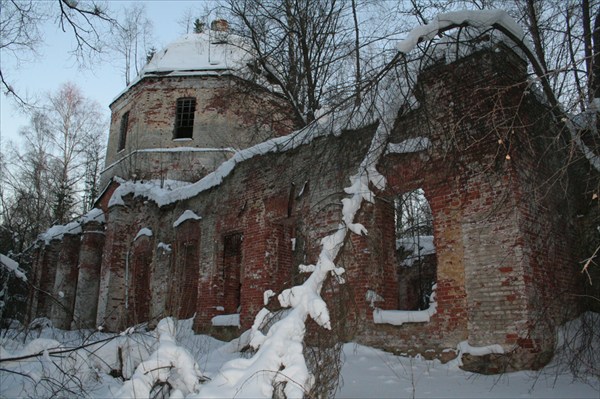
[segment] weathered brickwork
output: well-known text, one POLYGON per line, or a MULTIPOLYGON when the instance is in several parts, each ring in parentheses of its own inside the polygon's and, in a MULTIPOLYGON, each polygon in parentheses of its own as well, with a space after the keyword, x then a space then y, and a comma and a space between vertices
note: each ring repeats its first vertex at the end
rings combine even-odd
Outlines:
POLYGON ((73 318, 73 311, 74 307, 78 276, 78 267, 81 239, 80 235, 74 235, 70 234, 64 236, 61 243, 61 249, 57 261, 56 274, 54 280, 53 292, 55 300, 52 305, 50 314, 53 321, 53 325, 62 329, 70 329, 73 318))
POLYGON ((105 239, 104 224, 97 222, 84 223, 79 256, 77 287, 75 299, 73 320, 72 324, 73 328, 92 328, 96 327, 96 315, 99 290, 100 273, 105 239))
MULTIPOLYGON (((447 360, 459 342, 467 340, 472 346, 500 344, 508 354, 485 371, 537 367, 547 361, 553 345, 552 328, 578 312, 574 294, 579 292, 572 242, 572 212, 559 185, 544 185, 562 160, 560 153, 551 147, 555 129, 545 120, 536 120, 543 108, 525 89, 526 65, 509 50, 500 49, 476 53, 449 65, 437 65, 421 74, 416 94, 420 107, 397 118, 390 141, 397 144, 408 138, 427 137, 431 144, 427 150, 409 153, 387 153, 377 167, 387 180, 386 190, 376 193, 375 203, 365 203, 355 217, 370 232, 365 236, 349 234, 336 262, 346 270, 344 285, 333 278, 326 283, 324 296, 331 309, 334 327, 344 328, 343 337, 390 350, 427 352, 447 360), (433 215, 435 274, 437 311, 428 322, 395 325, 373 323, 373 305, 387 311, 407 308, 400 297, 399 265, 394 217, 394 198, 419 188, 424 191, 433 215), (373 291, 384 300, 375 302, 366 294, 373 291)), ((321 238, 339 228, 344 189, 367 153, 376 125, 334 136, 323 137, 289 151, 258 156, 238 164, 219 186, 185 199, 161 207, 142 196, 125 195, 123 204, 108 208, 106 198, 99 204, 108 211, 102 260, 99 270, 96 324, 115 331, 146 320, 153 324, 162 316, 195 317, 195 330, 210 331, 212 317, 239 312, 241 329, 251 327, 254 315, 264 306, 264 291, 278 292, 306 279, 297 266, 316 262, 321 238), (201 216, 173 225, 187 209, 201 216), (149 229, 153 235, 137 235, 142 229, 149 229)), ((53 241, 38 254, 38 269, 50 276, 61 243, 53 241)), ((31 310, 41 315, 45 307, 39 298, 31 310)), ((218 99, 205 99, 212 109, 222 109, 218 99)), ((163 117, 153 113, 152 124, 160 125, 163 117)), ((478 368, 465 359, 465 368, 478 368)), ((89 324, 90 314, 80 318, 89 324)), ((166 99, 172 102, 180 93, 166 99)), ((144 140, 155 140, 150 133, 144 140)), ((268 306, 276 309, 275 299, 268 306)))
POLYGON ((163 179, 195 181, 214 169, 233 154, 233 150, 245 148, 269 138, 289 134, 297 125, 291 107, 281 98, 252 83, 227 73, 205 74, 195 76, 161 77, 145 77, 122 94, 111 104, 111 125, 107 149, 106 164, 101 180, 105 185, 113 175, 134 180, 163 179), (174 139, 177 98, 194 98, 196 102, 192 137, 174 139), (120 149, 122 131, 126 131, 125 146, 120 149), (125 113, 129 113, 125 130, 122 126, 125 113), (193 151, 177 152, 180 147, 193 148, 193 151))

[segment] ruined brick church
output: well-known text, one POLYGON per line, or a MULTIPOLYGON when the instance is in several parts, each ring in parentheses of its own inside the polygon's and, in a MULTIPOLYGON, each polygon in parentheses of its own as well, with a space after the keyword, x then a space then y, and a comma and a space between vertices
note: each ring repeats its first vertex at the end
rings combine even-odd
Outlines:
MULTIPOLYGON (((315 135, 292 147, 263 149, 270 143, 282 144, 300 126, 288 102, 268 88, 268 81, 253 80, 238 67, 246 63, 221 21, 206 33, 184 37, 156 54, 134 82, 114 100, 103 181, 106 186, 93 212, 66 226, 55 226, 40 238, 35 258, 33 284, 41 288, 30 296, 29 317, 48 316, 58 328, 104 328, 113 332, 144 321, 152 324, 163 317, 194 318, 196 331, 206 331, 225 325, 247 330, 272 290, 275 294, 307 278, 297 266, 313 262, 319 253, 320 239, 339 227, 341 204, 349 177, 355 174, 371 143, 376 125, 330 134, 315 135)), ((440 62, 421 72, 414 94, 420 106, 397 117, 386 152, 376 169, 388 180, 384 191, 376 191, 375 202, 364 204, 355 218, 369 230, 367 235, 350 234, 336 262, 346 270, 344 285, 331 279, 325 299, 336 310, 335 296, 343 291, 343 311, 335 312, 333 323, 351 319, 354 327, 349 339, 390 350, 428 352, 442 358, 464 340, 474 347, 496 345, 514 354, 512 368, 538 367, 550 358, 554 342, 554 328, 578 311, 575 293, 579 292, 573 210, 561 180, 553 174, 565 155, 557 149, 557 129, 552 125, 544 105, 527 88, 527 64, 510 49, 500 44, 448 63, 440 62), (401 245, 407 238, 399 235, 399 201, 415 191, 425 203, 431 226, 413 245, 401 245), (416 138, 427 144, 399 151, 393 149, 416 138)))

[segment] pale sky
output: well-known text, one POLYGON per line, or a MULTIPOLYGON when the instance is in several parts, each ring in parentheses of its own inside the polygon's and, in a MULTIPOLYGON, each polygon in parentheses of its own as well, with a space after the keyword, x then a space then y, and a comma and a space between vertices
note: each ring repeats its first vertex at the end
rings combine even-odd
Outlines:
MULTIPOLYGON (((56 24, 49 23, 41 29, 45 43, 40 47, 38 59, 23 63, 16 68, 12 66, 5 69, 5 61, 3 60, 3 73, 22 96, 40 97, 49 92, 56 91, 61 84, 70 81, 79 86, 87 97, 97 101, 108 119, 110 115, 109 104, 125 87, 124 79, 118 61, 100 63, 91 69, 80 69, 70 53, 73 40, 71 34, 62 32, 56 24)), ((193 8, 203 15, 205 7, 211 5, 212 1, 158 0, 148 0, 143 2, 146 6, 147 17, 153 22, 155 47, 159 50, 180 36, 183 32, 177 21, 184 15, 187 9, 193 8)), ((9 140, 17 141, 19 128, 28 124, 28 117, 19 112, 13 101, 2 93, 0 97, 0 142, 3 152, 9 140)), ((131 2, 119 1, 112 1, 110 7, 115 10, 131 2)))

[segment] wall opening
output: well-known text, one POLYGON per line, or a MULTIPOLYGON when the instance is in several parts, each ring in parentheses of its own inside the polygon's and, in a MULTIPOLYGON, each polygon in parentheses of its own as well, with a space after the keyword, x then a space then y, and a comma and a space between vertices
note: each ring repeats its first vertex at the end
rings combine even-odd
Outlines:
POLYGON ((239 313, 241 304, 240 300, 241 296, 241 276, 242 254, 242 249, 243 233, 235 233, 224 236, 223 241, 223 275, 224 287, 223 306, 225 314, 239 313))
POLYGON ((129 120, 129 110, 122 115, 119 133, 119 140, 118 147, 117 151, 119 152, 125 149, 126 142, 128 130, 129 120))
POLYGON ((437 262, 435 251, 433 232, 433 220, 431 208, 427 200, 423 189, 419 188, 398 196, 394 199, 396 236, 396 256, 399 293, 399 308, 403 310, 419 310, 428 309, 432 288, 436 281, 437 271, 437 262))
POLYGON ((195 110, 196 102, 196 98, 178 98, 176 105, 176 113, 175 124, 174 139, 189 138, 193 138, 193 131, 195 110))

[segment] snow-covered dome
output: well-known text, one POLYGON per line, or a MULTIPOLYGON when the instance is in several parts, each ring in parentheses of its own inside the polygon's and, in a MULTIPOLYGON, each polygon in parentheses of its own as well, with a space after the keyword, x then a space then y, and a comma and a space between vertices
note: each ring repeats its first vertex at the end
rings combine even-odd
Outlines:
POLYGON ((251 74, 246 66, 251 62, 253 58, 250 51, 246 50, 248 46, 244 44, 244 39, 237 35, 221 30, 208 30, 200 34, 193 33, 187 34, 172 42, 163 49, 154 54, 152 58, 141 70, 135 79, 112 100, 115 101, 144 78, 154 76, 184 76, 207 75, 218 75, 229 72, 248 80, 251 74))
POLYGON ((234 70, 242 68, 251 57, 249 53, 243 49, 241 37, 226 32, 209 30, 199 34, 194 33, 185 35, 176 40, 154 55, 148 64, 142 69, 138 78, 150 75, 168 75, 193 74, 213 71, 234 70))

